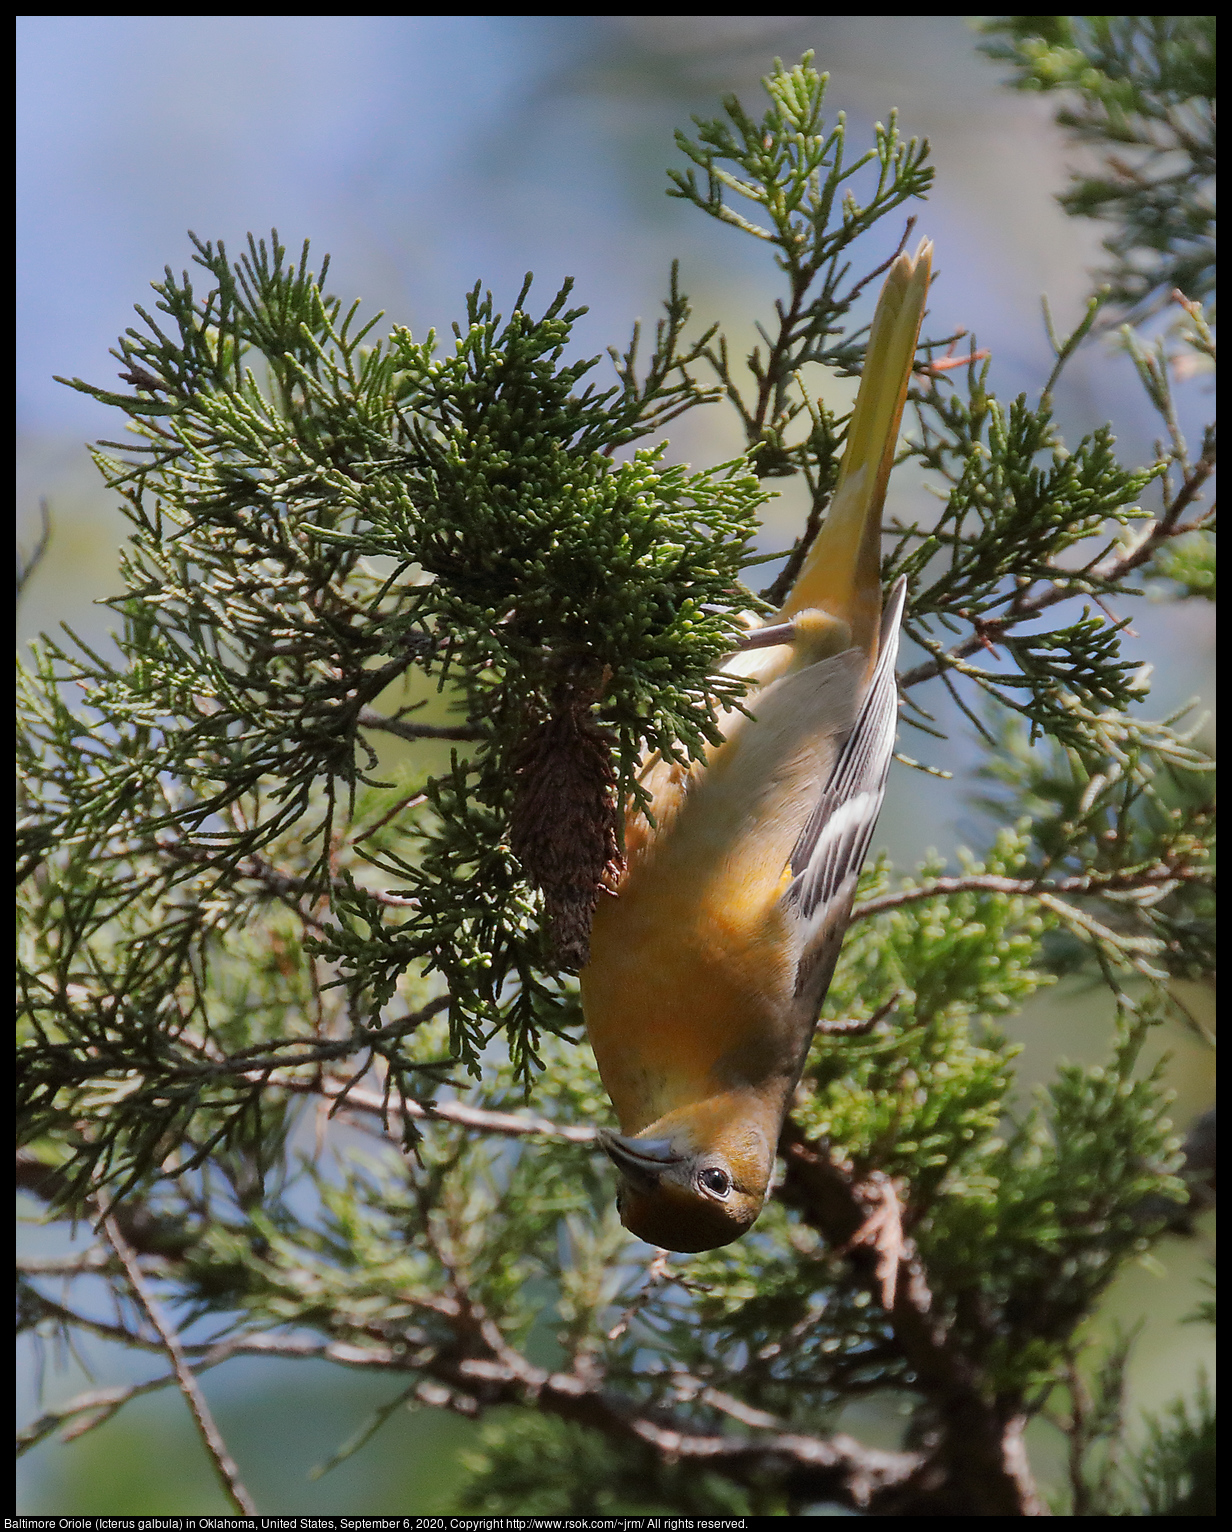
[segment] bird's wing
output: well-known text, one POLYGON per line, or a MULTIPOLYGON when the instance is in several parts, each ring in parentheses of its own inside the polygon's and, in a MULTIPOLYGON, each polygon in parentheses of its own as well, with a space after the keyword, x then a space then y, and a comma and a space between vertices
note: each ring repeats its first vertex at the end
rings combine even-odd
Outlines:
POLYGON ((816 1011, 820 1007, 838 954, 859 875, 882 804, 896 736, 897 700, 895 669, 907 581, 902 577, 892 589, 883 617, 877 663, 851 731, 841 749, 814 808, 791 854, 792 881, 782 898, 796 916, 799 942, 796 994, 816 1011))

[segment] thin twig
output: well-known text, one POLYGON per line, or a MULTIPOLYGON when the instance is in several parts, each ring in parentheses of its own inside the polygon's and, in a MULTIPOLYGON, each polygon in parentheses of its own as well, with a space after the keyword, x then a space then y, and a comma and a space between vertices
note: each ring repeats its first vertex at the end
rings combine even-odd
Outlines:
MULTIPOLYGON (((184 1355, 195 1357, 192 1370, 197 1375, 241 1354, 304 1360, 327 1360, 340 1365, 388 1370, 395 1365, 395 1354, 390 1348, 366 1349, 337 1342, 323 1344, 259 1334, 213 1343, 209 1342, 183 1346, 184 1355)), ((16 1434, 18 1457, 77 1415, 97 1416, 69 1427, 61 1439, 68 1441, 105 1422, 132 1398, 179 1383, 178 1374, 172 1372, 138 1384, 84 1392, 48 1411, 16 1434)), ((163 1351, 162 1341, 155 1343, 120 1327, 104 1326, 66 1310, 60 1310, 69 1322, 132 1346, 163 1351)))
POLYGON ((50 1320, 63 1327, 70 1326, 130 1348, 162 1352, 164 1348, 160 1338, 155 1335, 146 1335, 120 1324, 114 1324, 77 1312, 50 1298, 36 1288, 30 1290, 37 1296, 39 1307, 39 1318, 50 1320))
POLYGON ((1195 464, 1163 517, 1129 548, 1090 571, 1056 571, 1060 584, 1046 583, 1033 594, 1017 593, 1012 610, 1000 617, 982 617, 978 631, 948 650, 898 676, 900 687, 907 689, 943 673, 945 669, 998 639, 1007 630, 1029 620, 1058 602, 1092 593, 1083 589, 1087 576, 1103 584, 1117 584, 1148 561, 1165 542, 1200 528, 1209 518, 1209 511, 1187 524, 1179 524, 1181 515, 1198 497, 1202 487, 1215 469, 1213 458, 1204 457, 1195 464))
POLYGON ((128 1244, 111 1212, 104 1193, 100 1193, 100 1204, 103 1208, 102 1227, 125 1271, 130 1287, 140 1306, 159 1335, 170 1359, 176 1379, 192 1414, 207 1451, 229 1498, 242 1515, 256 1516, 256 1507, 239 1476, 238 1469, 211 1415, 203 1394, 187 1362, 176 1331, 163 1314, 140 1269, 136 1254, 128 1244))
POLYGON ((405 722, 400 719, 382 715, 369 708, 364 708, 359 712, 357 721, 360 726, 387 732, 408 740, 432 739, 466 741, 475 741, 484 738, 483 732, 471 726, 438 726, 405 722))
MULTIPOLYGON (((694 1431, 688 1421, 612 1392, 601 1372, 550 1372, 534 1365, 507 1341, 497 1324, 467 1289, 463 1276, 438 1241, 433 1240, 434 1252, 448 1271, 452 1329, 463 1345, 440 1353, 427 1369, 439 1380, 472 1396, 484 1407, 504 1403, 533 1404, 543 1412, 584 1424, 616 1440, 641 1442, 666 1462, 687 1460, 721 1473, 739 1483, 755 1482, 767 1472, 777 1472, 795 1499, 836 1500, 852 1509, 867 1509, 876 1497, 885 1496, 906 1483, 922 1464, 919 1454, 869 1449, 844 1434, 826 1438, 783 1431, 748 1437, 694 1431)), ((432 1311, 446 1312, 438 1300, 432 1311)))
POLYGON ((1139 872, 1094 873, 1048 881, 1009 878, 992 874, 975 874, 959 877, 941 877, 926 885, 877 896, 855 907, 851 917, 853 923, 905 905, 934 897, 969 892, 989 892, 1040 899, 1051 898, 1061 894, 1092 895, 1133 892, 1181 882, 1201 882, 1212 876, 1210 869, 1159 864, 1139 872))
POLYGON ((176 1374, 170 1373, 139 1384, 95 1390, 80 1394, 62 1404, 46 1411, 38 1418, 18 1431, 16 1437, 16 1456, 21 1456, 56 1430, 65 1427, 62 1438, 66 1443, 109 1420, 123 1405, 139 1395, 157 1390, 177 1382, 176 1374), (73 1417, 87 1416, 84 1421, 73 1417))
POLYGON ((95 1275, 114 1268, 113 1255, 101 1249, 91 1249, 74 1256, 50 1258, 18 1256, 16 1260, 16 1270, 26 1276, 52 1276, 73 1277, 83 1275, 95 1275))
POLYGON ((421 805, 427 801, 427 794, 418 791, 403 798, 369 828, 353 838, 352 844, 357 845, 368 839, 398 814, 421 805))
MULTIPOLYGON (((426 1105, 407 1099, 400 1108, 386 1104, 383 1094, 352 1088, 346 1095, 346 1108, 381 1117, 403 1115, 419 1122, 445 1122, 487 1133, 510 1138, 533 1137, 580 1145, 591 1145, 597 1141, 597 1129, 591 1126, 560 1124, 546 1118, 498 1111, 471 1106, 457 1101, 445 1101, 426 1105)), ((342 1094, 345 1083, 327 1077, 320 1079, 284 1078, 275 1074, 270 1077, 270 1085, 304 1094, 319 1094, 333 1100, 342 1094)))
POLYGON ((51 532, 51 523, 48 502, 43 498, 39 503, 40 519, 40 535, 30 554, 24 557, 18 549, 16 564, 16 594, 19 600, 29 580, 44 557, 50 542, 51 532))

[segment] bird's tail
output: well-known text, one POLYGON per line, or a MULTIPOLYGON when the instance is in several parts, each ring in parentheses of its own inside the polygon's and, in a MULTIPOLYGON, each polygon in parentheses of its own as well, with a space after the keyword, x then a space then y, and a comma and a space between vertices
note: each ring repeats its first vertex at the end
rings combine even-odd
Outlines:
POLYGON ((881 514, 929 285, 933 245, 924 239, 913 257, 904 253, 894 261, 883 285, 872 324, 864 369, 847 434, 846 449, 827 518, 779 615, 784 620, 805 609, 818 608, 850 625, 853 643, 873 657, 877 647, 881 610, 880 565, 881 514))

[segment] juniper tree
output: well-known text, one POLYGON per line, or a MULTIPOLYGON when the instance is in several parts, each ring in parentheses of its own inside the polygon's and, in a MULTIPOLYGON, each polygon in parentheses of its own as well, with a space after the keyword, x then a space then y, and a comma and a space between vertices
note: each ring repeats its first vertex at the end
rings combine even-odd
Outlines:
MULTIPOLYGON (((1201 1156, 1180 1151, 1157 1069, 1139 1064, 1148 1029, 1184 1023, 1171 981, 1212 971, 1210 764, 1188 720, 1145 721, 1143 674, 1123 656, 1117 604, 1145 577, 1198 600, 1214 595, 1204 487, 1214 465, 1213 430, 1190 450, 1171 393, 1176 356, 1214 357, 1204 290, 1176 296, 1178 323, 1154 346, 1125 330, 1127 351, 1164 426, 1155 454, 1127 466, 1106 427, 1066 444, 1052 414, 1057 378, 1112 302, 1141 303, 1140 286, 1096 293, 1035 396, 998 400, 989 358, 951 334, 925 341, 904 446, 940 492, 937 511, 889 527, 883 573, 910 579, 907 629, 922 655, 901 677, 904 729, 939 733, 933 697, 951 696, 985 744, 983 775, 1000 826, 984 847, 901 874, 883 858, 867 869, 825 1018, 786 1130, 776 1193, 753 1234, 725 1250, 668 1261, 622 1231, 594 1132, 608 1108, 581 1035, 574 974, 644 752, 696 759, 740 685, 714 669, 746 619, 780 601, 827 512, 846 422, 801 382, 806 363, 857 376, 865 340, 854 305, 881 270, 859 265, 862 234, 922 198, 932 182, 927 146, 889 122, 862 151, 823 113, 827 81, 807 58, 768 77, 762 118, 726 98, 722 116, 681 135, 669 192, 764 244, 784 293, 743 361, 715 326, 698 331, 676 272, 655 336, 612 351, 614 384, 570 357, 570 285, 542 304, 527 281, 506 315, 476 286, 449 341, 379 331, 273 234, 239 256, 194 236, 196 275, 167 273, 118 346, 124 392, 71 382, 126 415, 132 439, 99 444, 95 460, 130 521, 114 654, 45 635, 21 675, 19 1184, 97 1233, 88 1250, 19 1268, 19 1325, 42 1334, 97 1334, 167 1356, 152 1382, 72 1399, 27 1426, 21 1443, 98 1424, 149 1387, 181 1387, 233 1504, 252 1505, 196 1380, 235 1355, 316 1358, 389 1375, 389 1400, 337 1454, 355 1452, 404 1404, 489 1419, 460 1504, 482 1511, 794 1511, 822 1501, 883 1514, 1020 1514, 1040 1507, 1021 1431, 1042 1410, 1068 1433, 1074 1511, 1179 1509, 1207 1452, 1207 1403, 1161 1418, 1135 1479, 1115 1471, 1122 1357, 1083 1370, 1084 1325, 1119 1268, 1185 1215, 1201 1156), (1084 975, 1116 998, 1105 1062, 1063 1066, 1035 1103, 1021 1098, 1003 1022, 1059 974, 1084 975), (807 488, 807 522, 770 588, 745 583, 767 486, 794 476, 807 488), (736 409, 747 443, 737 460, 697 471, 671 462, 661 429, 687 409, 736 409), (911 1422, 897 1450, 873 1450, 834 1429, 842 1405, 869 1396, 902 1403, 911 1422), (113 1324, 43 1282, 103 1276, 119 1303, 113 1324), (450 741, 449 770, 379 756, 385 738, 450 741), (542 1351, 545 1293, 556 1349, 542 1351)), ((1139 57, 1162 44, 1154 22, 1116 36, 1139 57)), ((1013 44, 1041 70, 1045 43, 1016 21, 1013 44)), ((1168 31, 1169 48, 1200 52, 1201 27, 1168 31)), ((1073 68, 1081 113, 1106 99, 1073 68)), ((1200 70, 1185 112, 1205 109, 1200 70)))

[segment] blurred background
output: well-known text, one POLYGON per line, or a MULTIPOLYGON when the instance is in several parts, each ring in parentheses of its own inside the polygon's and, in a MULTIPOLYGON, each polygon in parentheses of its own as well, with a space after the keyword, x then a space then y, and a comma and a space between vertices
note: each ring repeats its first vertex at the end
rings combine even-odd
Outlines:
MULTIPOLYGON (((115 591, 123 525, 82 445, 119 429, 111 410, 54 382, 53 374, 113 387, 118 364, 107 354, 164 271, 190 265, 189 228, 239 254, 248 231, 332 255, 328 289, 422 335, 463 316, 465 291, 481 280, 507 314, 526 271, 536 273, 531 306, 543 309, 567 274, 590 311, 574 332, 581 355, 625 345, 635 318, 654 326, 674 256, 700 323, 720 320, 739 348, 777 295, 767 252, 665 193, 665 167, 683 163, 671 136, 694 113, 715 117, 727 91, 761 114, 760 76, 811 48, 831 79, 828 108, 845 111, 853 149, 896 107, 903 132, 929 138, 938 177, 929 201, 911 209, 938 249, 928 333, 966 326, 993 355, 991 385, 1002 398, 1037 392, 1052 362, 1039 310, 1045 292, 1062 333, 1076 325, 1099 255, 1099 226, 1066 218, 1055 203, 1074 155, 1051 120, 1054 102, 1005 90, 964 17, 27 17, 18 21, 18 545, 28 550, 38 537, 40 498, 50 505, 54 538, 19 611, 19 642, 66 620, 88 642, 103 642, 112 618, 93 603, 115 591)), ((473 1427, 436 1413, 400 1414, 364 1452, 318 1482, 307 1477, 395 1387, 328 1367, 245 1361, 210 1374, 205 1389, 263 1512, 446 1511, 473 1427)), ((188 1513, 226 1510, 181 1400, 167 1391, 143 1399, 71 1446, 50 1439, 19 1463, 19 1507, 24 1513, 188 1513)), ((1131 1369, 1134 1402, 1152 1408, 1188 1385, 1209 1347, 1204 1328, 1175 1324, 1196 1302, 1207 1240, 1171 1240, 1123 1277, 1106 1304, 1106 1327, 1151 1316, 1131 1369)), ((909 734, 902 748, 958 775, 950 783, 896 768, 877 837, 901 866, 989 833, 964 798, 969 726, 943 711, 949 742, 909 734)), ((1213 606, 1139 602, 1129 651, 1155 664, 1149 711, 1157 717, 1213 690, 1213 606)), ((1070 440, 1110 418, 1127 461, 1149 461, 1157 428, 1128 362, 1103 342, 1082 352, 1057 391, 1057 416, 1070 440)), ((1107 1037, 1105 996, 1065 990, 1020 1017, 1024 1084, 1049 1077, 1057 1057, 1097 1058, 1107 1037)), ((20 1353, 18 1416, 27 1421, 46 1399, 134 1378, 137 1364, 100 1340, 80 1357, 20 1353)), ((675 424, 669 458, 701 465, 730 459, 743 447, 734 419, 717 406, 675 424)), ((1213 1100, 1209 1052, 1175 1032, 1163 1039, 1181 1127, 1213 1100)), ((799 528, 799 502, 787 496, 768 507, 764 549, 785 548, 799 528)), ((1182 401, 1191 429, 1210 405, 1196 382, 1182 401)), ((891 488, 890 514, 920 490, 901 472, 891 488)), ((61 1248, 57 1233, 24 1227, 29 1249, 61 1248)), ((847 1424, 873 1442, 889 1422, 852 1419, 847 1424)), ((843 382, 826 390, 836 406, 853 391, 843 382)), ((1055 1460, 1041 1426, 1040 1468, 1055 1460)))

